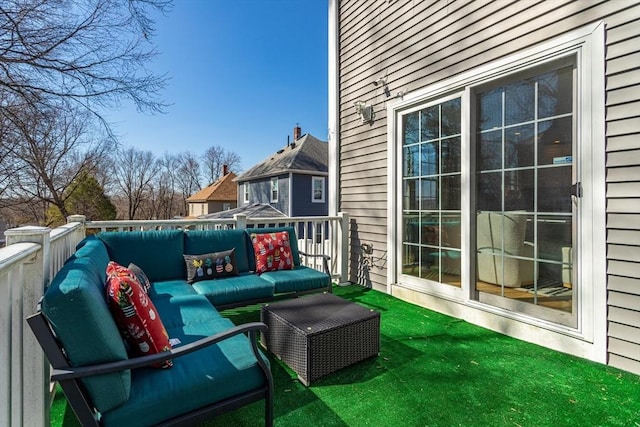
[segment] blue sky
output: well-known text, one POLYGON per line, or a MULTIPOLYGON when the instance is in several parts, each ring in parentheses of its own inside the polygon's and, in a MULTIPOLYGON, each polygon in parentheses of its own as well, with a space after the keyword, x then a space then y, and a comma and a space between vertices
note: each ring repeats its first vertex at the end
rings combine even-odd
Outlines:
POLYGON ((124 146, 153 151, 159 157, 165 152, 174 153, 189 151, 195 154, 217 144, 241 156, 244 171, 287 144, 287 135, 291 135, 297 122, 305 133, 310 133, 322 140, 327 140, 327 22, 328 8, 326 0, 175 0, 173 10, 166 16, 156 17, 156 32, 153 40, 160 54, 148 67, 156 73, 169 75, 169 84, 162 94, 163 100, 170 104, 165 114, 150 115, 138 113, 133 105, 127 103, 120 110, 107 114, 109 120, 116 123, 115 130, 124 146))

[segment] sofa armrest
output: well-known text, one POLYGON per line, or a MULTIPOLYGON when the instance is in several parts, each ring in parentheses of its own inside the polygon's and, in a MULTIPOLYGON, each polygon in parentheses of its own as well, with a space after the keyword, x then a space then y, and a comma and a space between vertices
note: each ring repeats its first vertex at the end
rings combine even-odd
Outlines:
POLYGON ((316 258, 321 257, 323 258, 323 264, 324 272, 330 276, 332 276, 331 275, 328 262, 331 258, 327 255, 323 254, 308 254, 304 252, 300 251, 299 250, 299 254, 306 257, 316 258))
POLYGON ((220 333, 216 334, 168 351, 151 355, 132 358, 125 360, 88 366, 60 368, 51 370, 51 381, 61 381, 117 372, 124 370, 140 368, 172 359, 191 353, 237 335, 242 334, 248 334, 251 344, 252 350, 259 364, 263 370, 269 371, 258 350, 257 345, 257 333, 266 331, 267 327, 264 323, 258 322, 252 322, 230 328, 220 333))

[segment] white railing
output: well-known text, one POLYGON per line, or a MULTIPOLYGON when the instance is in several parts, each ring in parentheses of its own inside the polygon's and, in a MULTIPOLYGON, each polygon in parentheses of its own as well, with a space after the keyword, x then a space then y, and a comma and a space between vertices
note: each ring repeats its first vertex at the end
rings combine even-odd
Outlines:
MULTIPOLYGON (((38 303, 50 281, 74 252, 76 245, 90 232, 113 230, 127 231, 172 228, 192 229, 255 228, 274 226, 295 226, 299 248, 303 252, 315 255, 321 254, 330 256, 330 268, 333 281, 339 283, 347 280, 348 213, 341 213, 334 217, 248 218, 240 214, 231 219, 200 220, 130 221, 86 221, 83 215, 70 215, 68 224, 52 230, 45 227, 22 227, 5 231, 6 247, 0 249, 0 427, 48 426, 53 390, 49 377, 49 365, 24 319, 35 312, 38 303)), ((322 271, 321 258, 303 257, 303 264, 322 271)))
POLYGON ((2 342, 0 348, 0 426, 44 426, 49 424, 49 410, 53 394, 49 376, 49 366, 35 338, 31 333, 25 321, 26 317, 35 312, 38 302, 50 280, 59 270, 65 261, 73 252, 76 245, 84 236, 84 230, 81 223, 74 223, 52 230, 45 227, 23 227, 5 231, 7 247, 0 248, 0 334, 2 342))

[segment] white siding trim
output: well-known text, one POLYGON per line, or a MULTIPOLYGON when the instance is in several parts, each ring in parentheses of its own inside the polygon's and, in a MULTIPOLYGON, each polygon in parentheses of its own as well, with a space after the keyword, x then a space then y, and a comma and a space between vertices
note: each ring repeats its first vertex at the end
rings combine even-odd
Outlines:
POLYGON ((338 81, 339 73, 339 19, 338 0, 329 0, 328 5, 328 163, 328 180, 327 185, 328 213, 331 217, 337 215, 339 203, 339 176, 338 171, 340 159, 339 150, 340 152, 340 130, 339 126, 340 120, 339 116, 340 112, 339 99, 339 85, 338 81))
MULTIPOLYGON (((583 294, 587 289, 587 304, 593 307, 591 325, 585 325, 585 333, 591 332, 594 353, 592 359, 603 363, 607 363, 607 276, 606 267, 607 263, 606 242, 606 118, 606 92, 605 81, 606 35, 604 22, 599 22, 587 40, 585 46, 589 51, 589 66, 583 68, 586 85, 591 85, 591 98, 589 106, 584 104, 583 108, 590 108, 589 115, 590 123, 582 124, 589 129, 589 136, 592 140, 591 149, 590 186, 593 190, 591 197, 583 197, 583 201, 591 213, 591 219, 588 227, 591 234, 590 239, 585 243, 593 245, 590 262, 590 285, 581 287, 583 294), (588 293, 592 290, 593 294, 588 293)), ((583 284, 585 279, 586 273, 582 278, 583 284)), ((583 265, 582 271, 587 272, 583 265)), ((580 117, 585 117, 583 113, 580 117)))
MULTIPOLYGON (((400 236, 397 235, 397 227, 395 226, 402 215, 402 208, 401 203, 397 203, 392 195, 387 200, 387 244, 386 253, 390 255, 387 260, 388 264, 386 286, 388 294, 393 295, 393 286, 398 280, 397 274, 398 268, 398 247, 400 236)), ((393 103, 389 103, 387 107, 387 184, 388 194, 393 195, 398 187, 398 173, 397 169, 399 160, 398 155, 397 142, 401 137, 398 128, 397 111, 392 106, 393 103)))

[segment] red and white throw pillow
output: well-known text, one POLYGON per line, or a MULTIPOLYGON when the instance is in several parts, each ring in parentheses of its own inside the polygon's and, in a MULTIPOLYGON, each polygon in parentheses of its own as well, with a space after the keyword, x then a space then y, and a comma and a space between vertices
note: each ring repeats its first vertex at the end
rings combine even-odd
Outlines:
MULTIPOLYGON (((111 261, 106 268, 107 278, 106 292, 109 308, 122 334, 129 345, 131 353, 137 356, 141 356, 159 353, 172 349, 167 332, 153 303, 136 277, 129 269, 111 261)), ((170 360, 156 366, 162 368, 169 368, 174 363, 170 360)))
POLYGON ((285 270, 293 269, 293 258, 289 239, 289 235, 287 231, 267 233, 252 233, 250 237, 253 245, 256 263, 256 273, 260 274, 268 271, 285 270))

